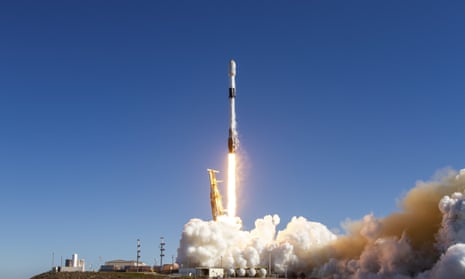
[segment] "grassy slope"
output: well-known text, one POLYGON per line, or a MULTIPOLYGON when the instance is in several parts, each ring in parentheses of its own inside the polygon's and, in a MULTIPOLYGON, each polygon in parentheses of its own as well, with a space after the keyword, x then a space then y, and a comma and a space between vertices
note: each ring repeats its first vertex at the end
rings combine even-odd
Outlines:
POLYGON ((35 276, 30 279, 164 279, 169 278, 168 276, 160 275, 149 274, 137 273, 115 272, 47 272, 35 276))

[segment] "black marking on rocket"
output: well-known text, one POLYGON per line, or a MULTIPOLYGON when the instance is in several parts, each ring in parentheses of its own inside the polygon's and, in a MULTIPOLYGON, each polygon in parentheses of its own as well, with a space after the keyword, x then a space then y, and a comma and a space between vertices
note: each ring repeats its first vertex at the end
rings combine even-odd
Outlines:
POLYGON ((229 88, 229 98, 234 98, 236 97, 236 93, 235 90, 236 92, 235 88, 229 88))

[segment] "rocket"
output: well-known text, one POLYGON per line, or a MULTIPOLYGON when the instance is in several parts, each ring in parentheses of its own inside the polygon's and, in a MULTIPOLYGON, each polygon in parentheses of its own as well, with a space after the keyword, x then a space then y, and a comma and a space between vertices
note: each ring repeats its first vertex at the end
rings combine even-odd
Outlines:
POLYGON ((235 104, 236 88, 235 84, 236 68, 236 64, 234 60, 230 60, 229 65, 229 71, 230 85, 229 90, 230 112, 230 123, 229 127, 228 146, 229 153, 235 153, 238 146, 238 139, 236 127, 235 110, 235 104))

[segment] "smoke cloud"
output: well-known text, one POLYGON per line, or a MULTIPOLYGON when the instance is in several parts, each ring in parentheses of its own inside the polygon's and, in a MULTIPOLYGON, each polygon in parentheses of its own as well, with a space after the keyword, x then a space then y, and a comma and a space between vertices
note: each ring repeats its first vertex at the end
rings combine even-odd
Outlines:
POLYGON ((272 272, 310 278, 348 278, 352 279, 403 278, 429 279, 450 278, 465 278, 465 172, 446 171, 429 182, 418 182, 416 186, 407 193, 400 203, 400 211, 379 219, 370 213, 360 220, 345 224, 346 234, 337 236, 322 224, 310 221, 303 217, 293 217, 283 231, 277 231, 277 225, 281 222, 278 215, 269 215, 257 220, 252 231, 241 230, 241 220, 237 217, 233 219, 223 215, 217 222, 192 219, 184 227, 178 250, 178 262, 186 266, 220 266, 226 268, 271 268, 272 272))

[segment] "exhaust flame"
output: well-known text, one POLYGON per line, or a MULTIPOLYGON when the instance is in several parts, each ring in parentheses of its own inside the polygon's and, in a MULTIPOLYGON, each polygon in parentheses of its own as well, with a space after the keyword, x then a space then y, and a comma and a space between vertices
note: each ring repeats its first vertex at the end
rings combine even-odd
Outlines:
POLYGON ((236 155, 233 153, 229 153, 228 156, 228 186, 227 184, 228 201, 227 212, 229 217, 235 217, 236 215, 236 155))

